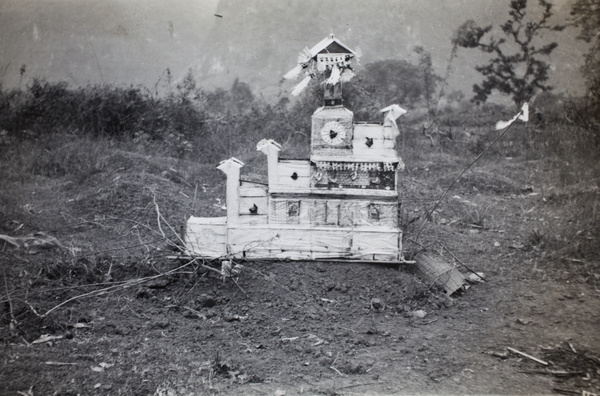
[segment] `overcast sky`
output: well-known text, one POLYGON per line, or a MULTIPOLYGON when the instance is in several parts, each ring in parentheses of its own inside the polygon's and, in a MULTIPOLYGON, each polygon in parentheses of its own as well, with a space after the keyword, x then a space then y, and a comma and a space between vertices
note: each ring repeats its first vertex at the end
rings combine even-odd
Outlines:
MULTIPOLYGON (((239 21, 215 16, 224 5, 238 4, 241 9, 254 5, 259 8, 266 0, 225 0, 218 6, 218 0, 0 0, 0 81, 4 88, 23 86, 36 76, 55 81, 62 80, 76 86, 102 82, 121 85, 140 84, 151 87, 166 78, 165 72, 168 67, 174 79, 180 79, 187 70, 198 68, 203 48, 208 48, 216 33, 230 35, 220 40, 235 40, 251 31, 260 36, 279 34, 271 31, 294 23, 294 19, 279 21, 280 25, 256 23, 256 19, 247 19, 254 25, 250 30, 239 21), (20 74, 21 66, 25 64, 25 75, 20 74)), ((371 14, 352 19, 352 23, 332 22, 330 27, 317 31, 306 25, 306 37, 295 36, 287 45, 296 53, 305 46, 309 47, 333 31, 351 47, 360 42, 364 63, 386 58, 409 57, 412 46, 421 45, 433 55, 434 66, 440 75, 444 73, 451 47, 449 38, 458 25, 471 17, 482 25, 503 22, 508 18, 508 0, 380 0, 371 14), (398 30, 388 34, 398 34, 407 49, 383 54, 369 54, 369 48, 364 48, 365 38, 373 35, 373 30, 367 27, 377 25, 377 16, 398 13, 398 30)), ((579 72, 585 45, 575 40, 576 31, 572 29, 551 37, 560 44, 549 60, 553 64, 552 83, 561 91, 578 93, 583 87, 579 72)), ((471 66, 483 58, 475 51, 461 50, 450 80, 453 87, 468 88, 478 78, 471 66)), ((567 19, 571 0, 554 0, 557 21, 567 19)), ((354 0, 329 0, 350 9, 354 0)), ((243 77, 242 65, 231 65, 229 73, 235 75, 238 66, 243 77)), ((297 4, 306 4, 307 8, 320 3, 293 1, 297 4)), ((294 65, 296 55, 290 55, 289 65, 294 65)), ((266 78, 255 83, 270 84, 266 78)), ((273 84, 282 76, 272 76, 273 84)), ((318 12, 318 6, 305 12, 318 12)), ((220 80, 212 78, 207 84, 220 80)), ((211 50, 218 55, 219 48, 211 50)))

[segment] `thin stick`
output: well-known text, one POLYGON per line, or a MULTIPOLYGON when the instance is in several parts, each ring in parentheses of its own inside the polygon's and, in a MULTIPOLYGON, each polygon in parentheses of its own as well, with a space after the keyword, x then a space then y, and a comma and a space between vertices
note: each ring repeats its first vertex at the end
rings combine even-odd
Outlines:
POLYGON ((244 290, 232 276, 231 279, 236 285, 244 294, 247 298, 248 297, 247 293, 244 290))
MULTIPOLYGON (((150 190, 153 192, 153 196, 156 209, 158 218, 158 225, 160 229, 161 224, 160 220, 162 219, 171 231, 182 245, 184 247, 185 243, 178 233, 175 230, 166 220, 160 213, 158 205, 156 202, 155 197, 154 191, 150 190)), ((167 239, 166 236, 162 230, 161 228, 160 230, 164 238, 167 239)))
MULTIPOLYGON (((437 208, 441 202, 446 196, 451 189, 458 181, 464 173, 472 167, 484 154, 506 134, 510 129, 514 123, 514 122, 505 127, 505 128, 492 143, 487 146, 467 167, 460 172, 460 173, 453 181, 436 202, 433 208, 427 213, 419 230, 414 240, 418 240, 419 237, 426 223, 431 217, 433 213, 437 208)), ((517 114, 517 118, 523 114, 523 109, 517 114)))
POLYGON ((196 181, 194 193, 192 205, 191 216, 194 216, 195 214, 195 207, 197 194, 198 186, 198 182, 196 181))
POLYGON ((445 246, 440 242, 438 242, 443 249, 447 252, 460 264, 469 271, 476 275, 477 276, 484 281, 486 281, 486 279, 470 268, 466 265, 459 259, 445 246))
POLYGON ((152 192, 153 196, 153 200, 155 207, 155 208, 157 215, 157 223, 159 230, 163 237, 164 238, 166 239, 166 236, 161 226, 161 216, 160 212, 159 207, 156 201, 156 196, 153 190, 149 190, 152 192))
POLYGON ((45 363, 46 365, 55 366, 68 366, 66 365, 73 366, 78 364, 76 363, 58 362, 53 361, 46 361, 45 363))
POLYGON ((512 352, 520 355, 536 362, 540 364, 546 366, 550 364, 547 362, 532 356, 520 351, 510 347, 507 347, 508 350, 512 352))
POLYGON ((17 322, 14 316, 12 304, 12 301, 9 294, 8 288, 6 274, 6 272, 7 271, 3 270, 4 282, 5 287, 5 291, 7 298, 8 305, 11 318, 10 327, 13 327, 17 325, 17 322))
POLYGON ((356 387, 374 385, 379 385, 387 383, 385 382, 373 382, 369 383, 362 383, 345 386, 336 389, 346 389, 356 387))
POLYGON ((330 366, 330 369, 334 370, 337 373, 341 376, 344 377, 348 376, 342 373, 336 368, 334 366, 330 366))

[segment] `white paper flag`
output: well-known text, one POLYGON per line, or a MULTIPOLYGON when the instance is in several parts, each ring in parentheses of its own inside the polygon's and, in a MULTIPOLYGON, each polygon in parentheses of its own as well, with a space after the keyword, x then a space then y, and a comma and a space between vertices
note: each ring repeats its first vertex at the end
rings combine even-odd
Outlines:
POLYGON ((402 115, 407 113, 407 111, 396 104, 393 104, 380 111, 386 113, 384 117, 384 127, 387 126, 392 128, 392 134, 391 134, 394 138, 399 135, 399 131, 397 126, 396 119, 402 115))
POLYGON ((285 79, 288 80, 296 79, 299 76, 303 69, 301 65, 298 65, 292 69, 282 77, 285 79))
POLYGON ((516 115, 511 120, 507 121, 498 121, 496 124, 495 129, 498 130, 504 129, 511 125, 513 123, 518 119, 525 122, 528 122, 529 118, 529 106, 527 102, 523 104, 523 105, 520 112, 516 115))
POLYGON ((328 80, 327 79, 327 84, 334 85, 339 82, 341 73, 339 67, 336 65, 334 65, 331 71, 331 74, 328 80))
POLYGON ((291 94, 294 96, 296 96, 300 94, 308 85, 311 79, 311 75, 307 76, 298 84, 296 86, 292 91, 291 94))
POLYGON ((343 82, 347 82, 351 80, 355 75, 353 71, 351 69, 345 68, 341 74, 340 81, 343 82))

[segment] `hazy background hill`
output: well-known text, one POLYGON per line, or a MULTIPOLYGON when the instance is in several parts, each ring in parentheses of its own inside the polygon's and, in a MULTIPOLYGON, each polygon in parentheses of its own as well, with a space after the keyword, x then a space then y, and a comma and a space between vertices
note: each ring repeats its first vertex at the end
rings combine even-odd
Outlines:
MULTIPOLYGON (((181 0, 169 1, 113 0, 93 1, 71 0, 1 0, 0 5, 0 81, 5 89, 25 84, 35 77, 67 81, 74 86, 103 82, 122 85, 137 84, 168 89, 168 68, 173 82, 180 81, 188 70, 192 70, 197 81, 207 88, 229 87, 236 78, 249 83, 254 91, 268 97, 288 93, 289 85, 280 85, 281 76, 294 65, 298 52, 306 46, 310 47, 331 33, 353 48, 359 47, 363 53, 361 65, 384 59, 417 60, 412 48, 419 44, 432 54, 434 68, 438 74, 444 75, 451 49, 450 38, 454 30, 466 20, 472 18, 482 25, 502 22, 507 19, 508 1, 474 0, 433 1, 387 0, 364 1, 352 0, 315 0, 293 1, 269 0, 181 0), (26 72, 21 76, 20 67, 26 65, 26 72)), ((585 47, 575 40, 576 31, 568 30, 547 37, 560 43, 550 60, 554 68, 551 82, 561 91, 578 94, 583 86, 579 71, 585 47)), ((451 89, 462 89, 469 95, 473 83, 480 79, 472 66, 484 60, 477 51, 460 50, 449 78, 451 89)), ((555 0, 556 20, 565 20, 568 16, 570 0, 555 0)))
POLYGON ((151 87, 161 78, 166 79, 165 72, 168 67, 175 78, 184 74, 203 49, 207 34, 212 26, 217 0, 186 1, 126 0, 0 0, 0 80, 5 88, 17 86, 20 79, 19 70, 22 65, 26 65, 27 70, 22 83, 37 76, 46 78, 52 81, 63 80, 75 86, 91 83, 128 84, 142 84, 151 87))

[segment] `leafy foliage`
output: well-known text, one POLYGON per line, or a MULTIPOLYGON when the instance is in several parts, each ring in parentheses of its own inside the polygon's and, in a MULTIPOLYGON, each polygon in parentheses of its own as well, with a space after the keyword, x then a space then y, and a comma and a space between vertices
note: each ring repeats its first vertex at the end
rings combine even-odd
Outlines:
POLYGON ((487 40, 483 40, 492 30, 492 26, 481 27, 471 20, 466 22, 458 28, 452 40, 453 44, 465 48, 479 48, 482 52, 493 55, 488 64, 476 66, 476 70, 484 76, 483 83, 472 86, 475 94, 473 100, 478 103, 485 102, 494 90, 508 95, 512 95, 512 99, 518 106, 537 92, 551 90, 552 86, 546 85, 550 65, 539 57, 550 55, 557 46, 555 42, 546 44, 538 43, 543 31, 547 30, 560 31, 564 29, 564 25, 551 25, 549 20, 552 16, 552 4, 546 0, 537 0, 542 11, 541 17, 536 21, 528 17, 527 0, 511 0, 509 14, 511 18, 500 26, 503 36, 499 38, 490 35, 487 40))
POLYGON ((571 9, 572 23, 581 29, 578 38, 592 45, 585 57, 585 61, 582 71, 587 81, 587 90, 586 95, 579 103, 575 103, 572 107, 571 116, 579 125, 591 131, 595 131, 599 135, 598 139, 600 142, 600 133, 597 132, 600 128, 600 0, 576 0, 571 9))
POLYGON ((419 55, 420 61, 418 66, 403 60, 385 60, 366 65, 364 70, 360 71, 352 82, 344 86, 345 104, 355 112, 356 118, 362 121, 381 122, 380 109, 391 104, 398 104, 408 108, 413 108, 420 105, 432 109, 433 97, 441 78, 433 72, 430 54, 420 47, 416 47, 415 52, 419 55))

